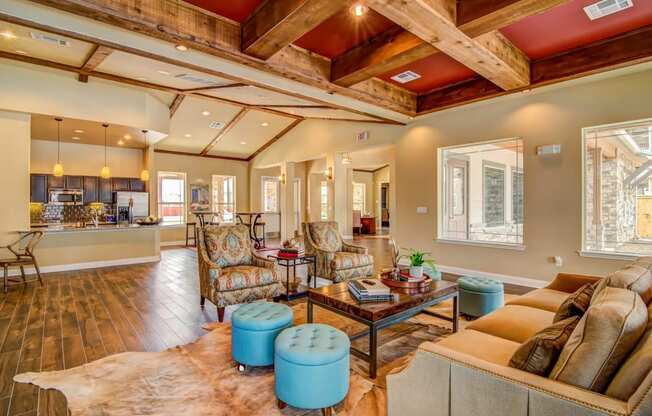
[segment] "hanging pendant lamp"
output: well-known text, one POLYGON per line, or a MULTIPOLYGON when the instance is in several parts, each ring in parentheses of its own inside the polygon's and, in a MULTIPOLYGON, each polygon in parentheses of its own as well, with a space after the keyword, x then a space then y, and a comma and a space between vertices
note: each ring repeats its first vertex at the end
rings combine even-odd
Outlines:
POLYGON ((53 168, 53 175, 56 177, 62 177, 64 174, 64 170, 60 160, 60 148, 61 126, 61 122, 64 120, 61 118, 54 118, 57 122, 58 135, 57 144, 57 161, 53 168))
POLYGON ((109 126, 110 125, 105 123, 101 125, 104 127, 104 136, 105 142, 104 146, 105 150, 104 165, 101 170, 100 174, 101 178, 105 179, 109 179, 110 177, 110 170, 108 166, 107 159, 107 131, 109 126))
MULTIPOLYGON (((141 172, 140 177, 141 181, 146 182, 148 182, 150 177, 149 175, 149 171, 147 169, 143 169, 141 172)), ((147 153, 148 145, 147 130, 142 130, 143 135, 145 142, 146 145, 145 150, 147 153)))

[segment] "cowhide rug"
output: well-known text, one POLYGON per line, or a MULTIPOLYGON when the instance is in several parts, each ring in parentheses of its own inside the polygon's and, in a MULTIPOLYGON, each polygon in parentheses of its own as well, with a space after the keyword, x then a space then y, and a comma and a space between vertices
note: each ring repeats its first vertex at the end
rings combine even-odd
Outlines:
MULTIPOLYGON (((211 331, 193 343, 160 352, 128 352, 114 355, 68 370, 39 373, 32 372, 16 375, 13 380, 23 383, 31 383, 45 389, 57 389, 66 396, 71 416, 184 415, 312 415, 320 412, 288 408, 281 411, 276 406, 273 368, 255 368, 241 375, 231 359, 231 323, 211 323, 205 327, 211 331)), ((351 357, 351 374, 349 395, 335 408, 337 415, 386 415, 385 377, 388 373, 400 371, 408 364, 416 347, 423 341, 437 341, 450 333, 444 321, 420 315, 408 321, 381 331, 379 343, 379 377, 373 381, 366 378, 367 364, 357 358, 351 357)), ((361 325, 316 307, 315 322, 327 323, 350 334, 363 329, 361 325)), ((295 324, 306 322, 306 304, 294 305, 295 324)), ((365 338, 355 341, 358 347, 365 348, 365 338)))

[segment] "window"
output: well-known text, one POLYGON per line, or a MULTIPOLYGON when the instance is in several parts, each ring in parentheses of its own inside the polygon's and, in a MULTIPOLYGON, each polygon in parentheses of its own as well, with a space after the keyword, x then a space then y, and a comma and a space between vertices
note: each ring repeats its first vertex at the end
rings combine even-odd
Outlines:
POLYGON ((359 211, 364 216, 365 212, 366 185, 363 183, 357 183, 353 182, 353 211, 359 211))
POLYGON ((443 148, 439 149, 438 161, 439 169, 438 198, 439 202, 438 217, 438 239, 445 241, 452 241, 521 246, 523 242, 524 195, 523 144, 521 138, 495 141, 443 148))
POLYGON ((183 223, 185 220, 185 215, 186 209, 185 205, 186 199, 185 191, 186 173, 166 172, 158 172, 158 215, 163 223, 183 223))
POLYGON ((329 216, 328 213, 328 181, 322 181, 320 187, 320 219, 323 221, 328 221, 329 216))
POLYGON ((235 180, 236 180, 235 176, 213 175, 212 177, 213 193, 213 211, 218 213, 221 222, 232 223, 235 221, 235 180))
POLYGON ((262 198, 263 212, 279 212, 279 203, 280 185, 278 177, 270 177, 266 176, 262 178, 262 198))
POLYGON ((627 123, 583 129, 583 252, 636 256, 637 255, 652 255, 652 119, 647 121, 627 123))

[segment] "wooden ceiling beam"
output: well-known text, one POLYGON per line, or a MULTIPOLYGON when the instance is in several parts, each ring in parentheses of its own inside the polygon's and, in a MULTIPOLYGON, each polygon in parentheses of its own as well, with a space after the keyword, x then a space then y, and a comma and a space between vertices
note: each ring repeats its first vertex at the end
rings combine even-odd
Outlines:
POLYGON ((181 105, 187 95, 179 94, 175 97, 169 108, 170 112, 170 118, 172 118, 181 105))
POLYGON ((247 114, 248 108, 242 108, 235 116, 234 118, 230 120, 227 124, 215 137, 201 152, 200 155, 206 155, 230 130, 234 128, 237 123, 247 114))
POLYGON ((96 45, 90 53, 86 59, 84 63, 79 69, 83 72, 79 74, 78 78, 80 82, 88 82, 88 77, 85 73, 94 71, 114 50, 102 45, 96 45))
POLYGON ((247 161, 250 161, 262 152, 288 133, 304 120, 303 117, 295 120, 280 132, 271 139, 264 144, 247 158, 247 161))
MULTIPOLYGON (((339 85, 349 86, 367 79, 381 75, 410 63, 427 57, 438 52, 437 48, 419 38, 415 35, 400 27, 390 29, 372 38, 366 42, 333 59, 331 71, 331 81, 339 85)), ((544 12, 552 8, 570 1, 570 0, 475 0, 458 2, 457 11, 457 20, 458 28, 468 36, 473 38, 500 29, 526 17, 544 12), (465 19, 460 22, 460 13, 462 9, 465 19), (473 16, 468 11, 474 11, 473 16)))
POLYGON ((483 79, 476 79, 436 90, 419 96, 418 101, 419 114, 423 114, 463 105, 531 88, 535 88, 610 70, 646 62, 652 61, 652 24, 635 31, 573 50, 551 57, 533 61, 531 65, 532 82, 530 86, 515 91, 504 91, 487 80, 483 79))
POLYGON ((529 61, 526 55, 516 47, 498 31, 489 32, 473 39, 456 27, 456 0, 415 0, 407 2, 400 0, 367 0, 367 4, 373 9, 484 77, 506 90, 516 89, 528 85, 530 81, 529 61))
POLYGON ((350 0, 276 0, 265 2, 259 7, 254 12, 242 25, 242 48, 244 52, 255 57, 266 60, 311 30, 349 4, 350 0))

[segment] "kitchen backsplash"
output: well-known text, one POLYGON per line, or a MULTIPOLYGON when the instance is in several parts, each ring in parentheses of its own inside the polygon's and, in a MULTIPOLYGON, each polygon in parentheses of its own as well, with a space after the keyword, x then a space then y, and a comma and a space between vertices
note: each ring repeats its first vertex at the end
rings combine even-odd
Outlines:
POLYGON ((98 211, 100 221, 105 221, 105 216, 114 212, 114 206, 110 204, 95 203, 83 206, 46 204, 36 203, 30 203, 30 220, 32 224, 45 223, 72 223, 82 221, 90 221, 91 211, 94 209, 98 211))

